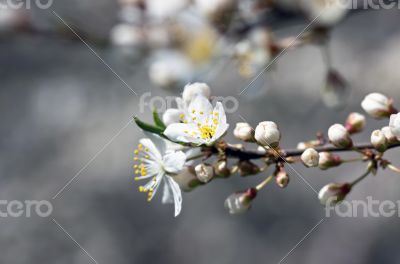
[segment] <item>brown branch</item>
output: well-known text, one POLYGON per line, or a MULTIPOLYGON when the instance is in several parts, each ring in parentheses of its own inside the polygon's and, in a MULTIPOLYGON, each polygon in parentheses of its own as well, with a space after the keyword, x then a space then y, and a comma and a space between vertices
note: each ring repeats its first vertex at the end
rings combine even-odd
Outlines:
MULTIPOLYGON (((273 156, 273 152, 262 154, 257 151, 246 150, 230 146, 226 146, 225 151, 225 155, 228 157, 237 158, 243 160, 250 160, 266 158, 266 157, 273 156)), ((345 152, 354 151, 354 149, 361 150, 374 149, 371 143, 358 143, 360 144, 355 144, 353 149, 343 148, 338 148, 330 144, 324 146, 316 147, 314 148, 319 152, 345 152)), ((280 155, 284 158, 292 157, 301 156, 304 150, 294 149, 280 150, 280 155)), ((389 145, 388 149, 400 147, 400 143, 395 143, 390 145, 389 145)), ((218 150, 216 148, 212 148, 209 150, 213 153, 218 153, 218 150)))

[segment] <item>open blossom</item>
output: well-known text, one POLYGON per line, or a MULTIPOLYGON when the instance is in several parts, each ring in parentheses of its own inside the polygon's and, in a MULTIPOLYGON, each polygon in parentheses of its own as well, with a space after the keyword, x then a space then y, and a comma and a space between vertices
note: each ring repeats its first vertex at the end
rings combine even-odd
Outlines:
POLYGON ((400 139, 400 115, 398 114, 394 114, 390 116, 390 122, 389 126, 393 135, 397 137, 397 139, 400 139))
POLYGON ((329 128, 328 133, 328 137, 330 141, 334 146, 338 147, 347 148, 352 147, 353 143, 348 131, 347 130, 343 125, 339 124, 334 124, 329 128))
POLYGON ((255 130, 255 138, 258 143, 263 146, 274 147, 278 147, 281 136, 280 132, 276 123, 269 121, 265 121, 258 124, 255 130))
POLYGON ((380 119, 388 117, 395 111, 392 105, 392 100, 380 93, 369 93, 364 99, 361 104, 362 108, 371 116, 377 119, 380 119))
POLYGON ((182 116, 184 120, 183 123, 175 123, 168 126, 164 132, 164 135, 173 141, 177 142, 192 143, 196 145, 212 145, 224 135, 229 126, 226 121, 226 117, 224 109, 221 103, 218 101, 214 109, 208 99, 201 95, 198 95, 190 104, 186 113, 182 116))
POLYGON ((141 139, 137 149, 136 148, 134 160, 136 163, 134 166, 136 176, 134 180, 150 180, 143 186, 139 186, 139 191, 146 193, 150 202, 163 182, 164 184, 162 202, 165 203, 174 203, 175 209, 175 216, 178 216, 181 210, 182 203, 182 199, 180 187, 173 178, 183 169, 186 159, 186 155, 181 151, 168 150, 167 143, 164 139, 152 134, 148 134, 148 138, 141 139))

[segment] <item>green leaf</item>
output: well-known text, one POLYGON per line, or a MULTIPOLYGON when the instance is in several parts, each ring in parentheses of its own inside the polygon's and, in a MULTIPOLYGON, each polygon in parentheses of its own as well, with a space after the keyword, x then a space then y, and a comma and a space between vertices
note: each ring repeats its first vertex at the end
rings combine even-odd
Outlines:
POLYGON ((161 136, 163 136, 164 129, 150 124, 144 122, 139 119, 140 118, 134 117, 134 119, 136 123, 139 127, 145 131, 147 131, 151 133, 157 134, 161 136))
POLYGON ((166 128, 166 127, 162 120, 161 119, 156 109, 154 109, 153 112, 153 117, 155 125, 163 129, 164 131, 166 128))

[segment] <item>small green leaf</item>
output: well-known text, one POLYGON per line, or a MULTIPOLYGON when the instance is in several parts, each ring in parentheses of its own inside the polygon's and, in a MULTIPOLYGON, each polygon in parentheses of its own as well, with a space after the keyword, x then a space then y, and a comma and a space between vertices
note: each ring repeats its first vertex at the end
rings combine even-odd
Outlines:
POLYGON ((155 125, 163 129, 164 131, 166 128, 166 127, 162 120, 161 119, 156 109, 154 109, 153 112, 153 117, 155 125))
POLYGON ((134 119, 136 123, 139 127, 145 131, 146 131, 163 136, 164 129, 144 122, 139 119, 140 118, 134 117, 134 119))

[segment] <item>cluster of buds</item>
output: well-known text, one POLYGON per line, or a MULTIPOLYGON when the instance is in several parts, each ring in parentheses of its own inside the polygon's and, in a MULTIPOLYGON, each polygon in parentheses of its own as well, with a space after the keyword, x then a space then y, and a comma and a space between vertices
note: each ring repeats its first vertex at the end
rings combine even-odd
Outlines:
POLYGON ((177 98, 178 108, 166 113, 161 120, 157 112, 153 112, 154 125, 135 120, 144 131, 159 134, 152 139, 156 142, 170 140, 174 148, 168 149, 165 142, 161 144, 162 151, 156 148, 155 143, 151 144, 149 139, 141 139, 141 147, 136 151, 139 156, 134 158, 141 162, 140 167, 143 171, 137 180, 150 178, 146 173, 153 173, 151 181, 140 189, 148 190, 149 200, 153 197, 161 181, 165 182, 163 201, 167 203, 173 201, 175 205, 175 215, 179 214, 182 202, 180 190, 189 191, 199 186, 209 183, 215 178, 227 178, 234 174, 244 177, 261 174, 273 167, 274 171, 257 186, 230 195, 225 202, 225 206, 232 215, 247 211, 260 190, 273 180, 280 189, 288 186, 290 178, 284 166, 299 162, 308 168, 317 168, 324 170, 353 162, 363 162, 367 164, 365 173, 349 183, 330 183, 320 190, 318 197, 323 205, 334 205, 343 200, 355 186, 370 174, 375 175, 379 169, 389 169, 396 172, 400 170, 388 160, 384 159, 384 155, 387 150, 394 147, 400 147, 400 116, 392 105, 392 100, 381 94, 369 94, 361 105, 368 110, 370 115, 376 118, 391 117, 388 126, 372 131, 370 143, 356 143, 351 137, 361 132, 366 128, 366 119, 364 115, 354 112, 349 115, 343 124, 336 123, 329 127, 326 140, 322 132, 317 133, 316 138, 298 145, 298 149, 283 149, 281 143, 281 132, 274 121, 262 121, 254 128, 248 123, 237 123, 233 131, 234 137, 248 144, 229 144, 223 139, 229 127, 223 106, 219 101, 214 108, 211 103, 210 87, 203 83, 193 83, 185 86, 182 96, 177 98), (345 151, 357 154, 354 158, 344 159, 336 153, 345 151), (254 145, 258 150, 246 150, 247 145, 254 145), (196 159, 202 160, 196 163, 196 159))

